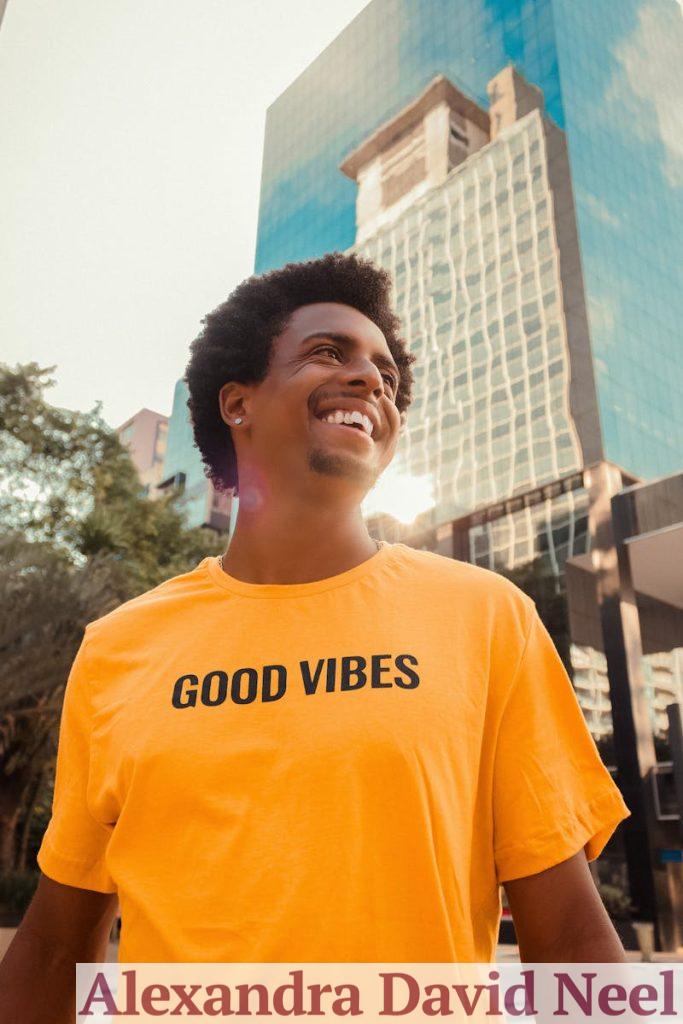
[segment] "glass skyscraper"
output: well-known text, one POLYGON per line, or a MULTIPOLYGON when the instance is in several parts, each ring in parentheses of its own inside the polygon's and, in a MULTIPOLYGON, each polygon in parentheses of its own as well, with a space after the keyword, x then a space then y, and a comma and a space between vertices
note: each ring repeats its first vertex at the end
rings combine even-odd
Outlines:
MULTIPOLYGON (((631 898, 671 936, 673 882, 652 851, 673 841, 672 822, 654 814, 638 772, 625 752, 634 726, 620 655, 606 639, 607 603, 618 584, 609 502, 627 484, 673 472, 683 463, 683 295, 678 278, 683 261, 683 15, 673 0, 374 0, 274 103, 267 114, 255 272, 336 250, 354 250, 390 270, 405 339, 417 357, 415 396, 390 472, 402 482, 371 530, 507 573, 534 597, 573 679, 578 698, 604 761, 615 773, 637 813, 609 846, 603 878, 631 888, 631 898), (393 527, 412 490, 428 497, 409 534, 393 527), (637 822, 648 818, 647 842, 637 822)), ((670 637, 662 639, 638 596, 654 746, 661 750, 665 704, 676 696, 670 637)))
POLYGON ((543 92, 547 114, 567 136, 604 456, 636 476, 650 477, 675 471, 683 459, 683 406, 679 394, 683 368, 683 291, 679 284, 683 230, 683 17, 677 0, 427 0, 373 0, 272 105, 267 116, 256 263, 256 272, 333 250, 346 250, 355 243, 355 185, 338 171, 342 159, 441 73, 481 106, 487 105, 486 84, 509 62, 543 92))

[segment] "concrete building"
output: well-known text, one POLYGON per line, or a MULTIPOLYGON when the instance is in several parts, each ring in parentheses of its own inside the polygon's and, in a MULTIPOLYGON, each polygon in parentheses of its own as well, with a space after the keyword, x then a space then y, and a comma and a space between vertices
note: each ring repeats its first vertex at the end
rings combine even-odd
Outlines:
POLYGON ((622 836, 632 891, 653 908, 653 915, 667 949, 683 942, 683 740, 681 733, 681 709, 683 705, 683 506, 683 473, 623 488, 617 469, 603 464, 587 472, 587 484, 596 499, 591 506, 593 543, 589 554, 570 559, 567 568, 571 629, 586 651, 599 651, 609 678, 612 705, 614 757, 619 766, 620 785, 634 817, 622 836))
POLYGON ((150 410, 143 408, 118 428, 117 433, 120 440, 129 450, 145 494, 153 498, 156 494, 156 489, 161 481, 165 454, 168 428, 168 417, 150 410))

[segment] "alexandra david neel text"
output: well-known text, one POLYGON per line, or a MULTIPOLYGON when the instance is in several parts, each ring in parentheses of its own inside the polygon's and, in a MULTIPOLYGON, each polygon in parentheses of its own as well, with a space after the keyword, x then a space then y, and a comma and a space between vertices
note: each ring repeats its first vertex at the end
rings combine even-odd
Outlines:
POLYGON ((345 965, 317 964, 314 969, 289 965, 251 965, 251 980, 245 981, 244 965, 154 965, 77 965, 91 968, 87 981, 79 975, 78 1021, 98 1020, 155 1019, 166 1017, 277 1019, 297 1017, 425 1020, 444 1018, 493 1022, 532 1017, 538 1022, 565 1020, 570 1024, 580 1021, 647 1020, 675 1021, 683 1019, 683 964, 658 964, 407 965, 391 970, 372 964, 345 965), (286 975, 280 969, 290 967, 286 975))

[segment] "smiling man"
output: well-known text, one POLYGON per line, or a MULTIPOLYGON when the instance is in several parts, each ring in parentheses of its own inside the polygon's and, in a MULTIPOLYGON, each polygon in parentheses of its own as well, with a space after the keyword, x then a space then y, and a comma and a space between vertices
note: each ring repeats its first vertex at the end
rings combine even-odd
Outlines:
POLYGON ((228 549, 89 625, 69 679, 62 718, 53 814, 38 857, 44 877, 8 957, 14 968, 6 999, 28 1014, 48 976, 52 998, 69 963, 100 958, 118 894, 122 916, 121 961, 297 962, 489 962, 494 956, 504 883, 526 961, 612 961, 624 956, 587 868, 629 812, 599 757, 566 674, 530 599, 501 576, 439 555, 371 539, 359 510, 363 498, 393 457, 411 397, 413 359, 400 337, 386 273, 353 256, 333 254, 246 280, 205 322, 186 369, 195 438, 210 476, 221 488, 238 487, 240 513, 228 549))

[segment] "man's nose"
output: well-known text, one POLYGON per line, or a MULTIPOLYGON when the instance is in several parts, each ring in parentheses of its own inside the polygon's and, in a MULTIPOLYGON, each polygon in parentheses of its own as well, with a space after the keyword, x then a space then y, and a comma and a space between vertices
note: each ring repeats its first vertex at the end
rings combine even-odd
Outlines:
POLYGON ((384 389, 384 384, 380 369, 368 358, 360 358, 348 363, 344 370, 344 375, 346 380, 349 385, 361 385, 381 395, 384 389))

